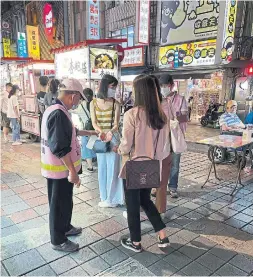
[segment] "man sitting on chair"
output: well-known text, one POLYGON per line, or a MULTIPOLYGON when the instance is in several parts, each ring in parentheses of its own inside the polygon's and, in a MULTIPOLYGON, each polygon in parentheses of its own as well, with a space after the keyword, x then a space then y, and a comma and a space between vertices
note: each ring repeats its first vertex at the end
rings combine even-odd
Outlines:
POLYGON ((236 113, 237 111, 237 102, 234 100, 229 100, 226 106, 226 111, 225 113, 221 115, 219 122, 221 130, 222 131, 234 131, 242 129, 246 128, 245 127, 245 126, 236 113))

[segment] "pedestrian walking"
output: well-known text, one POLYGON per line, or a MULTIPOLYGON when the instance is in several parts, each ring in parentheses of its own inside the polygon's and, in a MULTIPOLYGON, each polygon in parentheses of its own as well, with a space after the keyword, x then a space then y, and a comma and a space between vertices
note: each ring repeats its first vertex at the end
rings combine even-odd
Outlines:
MULTIPOLYGON (((161 93, 164 95, 168 95, 168 101, 170 101, 173 109, 174 114, 176 114, 180 124, 180 127, 184 135, 186 130, 188 118, 188 106, 186 101, 184 97, 178 94, 175 89, 175 85, 172 76, 167 74, 165 74, 161 76, 159 80, 161 88, 161 93)), ((178 191, 177 193, 179 176, 180 165, 181 153, 176 153, 172 152, 172 158, 171 156, 172 162, 169 181, 168 188, 169 186, 169 192, 172 198, 177 198, 178 196, 178 191)))
MULTIPOLYGON (((77 114, 80 120, 81 130, 94 130, 93 126, 92 125, 90 113, 90 104, 93 99, 93 91, 89 88, 83 89, 83 93, 86 98, 86 100, 82 101, 76 110, 73 111, 73 113, 77 114)), ((89 138, 88 136, 82 136, 81 141, 81 152, 82 160, 85 160, 87 163, 87 171, 91 173, 94 172, 92 159, 96 158, 96 154, 93 150, 86 147, 88 142, 89 138)))
POLYGON ((135 78, 133 85, 133 95, 135 103, 133 108, 124 114, 123 128, 121 144, 119 145, 118 152, 123 156, 123 166, 120 175, 123 180, 125 187, 125 197, 128 217, 128 225, 130 233, 130 237, 121 240, 122 246, 135 252, 142 252, 141 239, 140 206, 144 210, 155 230, 158 234, 158 247, 166 247, 170 244, 165 231, 165 225, 162 220, 158 210, 150 198, 151 189, 141 188, 143 189, 128 189, 126 186, 126 171, 125 164, 129 157, 133 158, 144 156, 156 159, 160 161, 160 171, 162 171, 162 160, 169 155, 169 149, 166 147, 168 140, 169 133, 166 116, 162 110, 154 80, 149 76, 143 74, 135 78))
POLYGON ((52 248, 55 250, 67 252, 73 252, 79 250, 79 245, 71 241, 66 237, 81 234, 82 229, 71 225, 71 221, 73 204, 73 189, 74 183, 78 188, 81 184, 78 174, 81 174, 81 158, 80 145, 76 135, 84 136, 91 135, 95 135, 96 131, 79 131, 73 125, 70 115, 68 111, 77 107, 81 99, 84 98, 82 85, 75 79, 65 79, 60 86, 59 96, 55 104, 47 108, 43 115, 41 133, 41 168, 42 174, 47 180, 48 196, 50 209, 49 216, 49 223, 52 248))
POLYGON ((59 80, 55 79, 52 79, 50 83, 49 90, 49 92, 45 94, 44 99, 44 104, 45 108, 46 108, 52 105, 53 103, 54 105, 58 96, 58 88, 60 83, 59 80))
POLYGON ((17 146, 22 144, 20 137, 20 118, 19 105, 18 101, 17 92, 19 91, 19 87, 17 85, 13 85, 8 97, 8 102, 7 117, 9 118, 12 130, 12 138, 13 142, 12 144, 13 146, 17 146))
POLYGON ((119 138, 117 139, 120 117, 120 104, 115 99, 116 89, 118 82, 116 78, 110 75, 104 75, 101 81, 98 93, 97 98, 92 101, 90 105, 91 117, 93 126, 96 131, 101 134, 100 137, 108 142, 110 141, 111 146, 106 153, 97 153, 98 171, 98 178, 101 202, 99 203, 99 207, 108 208, 124 204, 124 193, 122 179, 118 178, 120 167, 120 156, 112 151, 112 147, 119 144, 119 138))
POLYGON ((8 97, 10 92, 12 88, 12 84, 10 83, 6 83, 5 90, 2 94, 1 97, 1 124, 3 128, 4 140, 7 143, 9 141, 8 137, 10 126, 10 121, 8 117, 7 118, 8 106, 8 97))

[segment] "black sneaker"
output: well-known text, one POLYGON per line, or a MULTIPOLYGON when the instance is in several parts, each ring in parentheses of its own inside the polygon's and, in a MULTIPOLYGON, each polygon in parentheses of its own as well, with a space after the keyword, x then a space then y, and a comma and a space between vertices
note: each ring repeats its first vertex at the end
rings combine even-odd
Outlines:
POLYGON ((134 245, 132 242, 130 238, 125 238, 121 240, 121 245, 125 248, 133 251, 137 253, 138 253, 142 252, 142 248, 141 244, 138 245, 134 245))
POLYGON ((164 238, 165 239, 160 239, 159 235, 158 238, 158 247, 161 248, 165 248, 169 246, 170 244, 168 237, 164 238))
POLYGON ((69 240, 67 240, 67 241, 59 245, 52 245, 52 248, 55 250, 65 252, 72 253, 70 252, 75 252, 79 250, 79 244, 73 242, 69 240))
POLYGON ((80 234, 81 232, 82 234, 82 228, 80 227, 76 227, 72 226, 72 227, 69 231, 64 234, 67 236, 75 236, 80 234))

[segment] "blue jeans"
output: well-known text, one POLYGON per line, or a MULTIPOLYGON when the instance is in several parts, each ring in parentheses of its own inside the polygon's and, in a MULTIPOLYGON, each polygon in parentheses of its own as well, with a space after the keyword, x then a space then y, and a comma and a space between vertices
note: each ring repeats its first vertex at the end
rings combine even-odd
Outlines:
POLYGON ((12 138, 13 142, 21 140, 20 139, 20 125, 17 119, 18 118, 10 118, 11 125, 12 131, 12 138))
POLYGON ((172 161, 170 173, 170 178, 169 183, 168 185, 169 189, 173 190, 177 190, 178 186, 179 172, 180 164, 181 154, 172 153, 171 155, 172 157, 172 161))

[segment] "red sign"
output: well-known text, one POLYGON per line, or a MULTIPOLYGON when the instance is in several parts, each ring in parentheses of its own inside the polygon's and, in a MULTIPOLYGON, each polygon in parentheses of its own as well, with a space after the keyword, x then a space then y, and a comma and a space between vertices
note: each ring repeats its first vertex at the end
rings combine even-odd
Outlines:
POLYGON ((251 65, 247 67, 245 71, 246 75, 249 76, 253 76, 253 65, 251 65))
POLYGON ((51 41, 53 37, 53 12, 52 5, 47 3, 44 5, 43 14, 43 23, 45 27, 45 33, 49 40, 51 41))
POLYGON ((117 45, 118 57, 119 62, 122 62, 124 59, 124 49, 121 45, 117 45))

